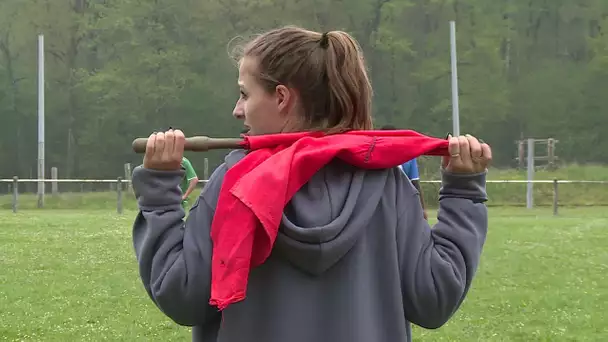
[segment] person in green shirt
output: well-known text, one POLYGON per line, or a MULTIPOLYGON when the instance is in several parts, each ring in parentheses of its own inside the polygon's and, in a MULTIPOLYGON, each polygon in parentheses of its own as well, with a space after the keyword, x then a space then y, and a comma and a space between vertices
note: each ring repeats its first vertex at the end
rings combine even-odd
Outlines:
POLYGON ((196 187, 198 183, 199 179, 192 165, 188 159, 182 156, 181 168, 185 171, 184 179, 183 177, 180 187, 182 191, 182 205, 185 209, 188 204, 188 199, 189 195, 193 192, 196 187))

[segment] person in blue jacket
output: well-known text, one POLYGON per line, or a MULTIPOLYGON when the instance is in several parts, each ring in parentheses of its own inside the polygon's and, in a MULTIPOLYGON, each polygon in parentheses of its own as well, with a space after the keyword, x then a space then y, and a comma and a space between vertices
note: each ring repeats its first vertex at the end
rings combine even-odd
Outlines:
MULTIPOLYGON (((400 168, 407 176, 410 180, 419 193, 420 202, 422 207, 423 211, 424 218, 428 220, 428 215, 426 209, 422 191, 421 189, 420 182, 419 171, 416 159, 412 159, 401 165, 400 168)), ((396 130, 397 128, 391 125, 386 125, 382 127, 382 130, 396 130)))

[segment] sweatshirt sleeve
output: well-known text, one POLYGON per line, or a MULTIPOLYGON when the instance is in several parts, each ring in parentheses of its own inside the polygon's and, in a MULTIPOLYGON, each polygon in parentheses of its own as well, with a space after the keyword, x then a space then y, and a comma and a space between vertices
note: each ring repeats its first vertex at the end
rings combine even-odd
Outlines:
POLYGON ((478 266, 488 227, 488 217, 487 208, 484 203, 487 199, 485 184, 486 173, 467 175, 451 174, 443 170, 439 201, 438 222, 432 229, 424 218, 420 205, 418 194, 406 199, 406 203, 400 206, 404 210, 398 218, 397 229, 397 238, 402 289, 402 296, 405 315, 407 320, 422 327, 432 329, 438 328, 447 322, 460 306, 466 295, 478 266))
POLYGON ((181 192, 179 185, 185 171, 160 171, 147 169, 139 166, 133 170, 132 182, 140 210, 135 220, 133 228, 133 241, 141 279, 149 296, 160 310, 178 324, 188 326, 209 326, 218 323, 221 316, 218 310, 208 304, 210 298, 212 245, 210 231, 215 205, 225 170, 225 166, 220 166, 214 173, 191 209, 186 221, 184 210, 181 205, 181 192))

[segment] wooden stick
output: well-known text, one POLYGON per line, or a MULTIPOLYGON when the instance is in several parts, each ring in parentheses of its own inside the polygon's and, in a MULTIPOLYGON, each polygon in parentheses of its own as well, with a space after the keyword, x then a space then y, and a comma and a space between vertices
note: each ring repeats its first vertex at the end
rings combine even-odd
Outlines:
MULTIPOLYGON (((242 149, 241 143, 244 140, 240 138, 211 138, 207 136, 195 136, 186 138, 184 149, 186 151, 204 152, 213 149, 242 149)), ((138 138, 133 141, 132 146, 134 152, 139 153, 145 153, 148 138, 138 138)))

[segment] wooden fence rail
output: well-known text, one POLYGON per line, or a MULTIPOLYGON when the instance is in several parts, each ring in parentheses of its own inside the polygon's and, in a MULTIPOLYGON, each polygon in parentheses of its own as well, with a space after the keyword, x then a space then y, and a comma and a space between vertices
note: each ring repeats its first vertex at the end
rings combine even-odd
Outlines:
MULTIPOLYGON (((116 179, 20 179, 16 176, 11 179, 0 179, 0 183, 8 183, 10 193, 12 193, 12 211, 17 213, 19 205, 19 183, 51 183, 52 195, 57 195, 59 191, 59 183, 105 183, 110 184, 113 191, 116 191, 117 201, 117 211, 120 215, 123 211, 123 199, 125 190, 130 191, 130 180, 119 177, 116 179)), ((486 182, 490 184, 494 183, 537 184, 553 184, 553 214, 558 215, 559 193, 559 184, 608 184, 608 181, 571 180, 561 180, 555 179, 553 180, 487 180, 486 182)), ((421 181, 421 183, 441 184, 441 180, 430 180, 428 181, 421 181)), ((199 180, 199 184, 205 184, 208 180, 199 180)))

